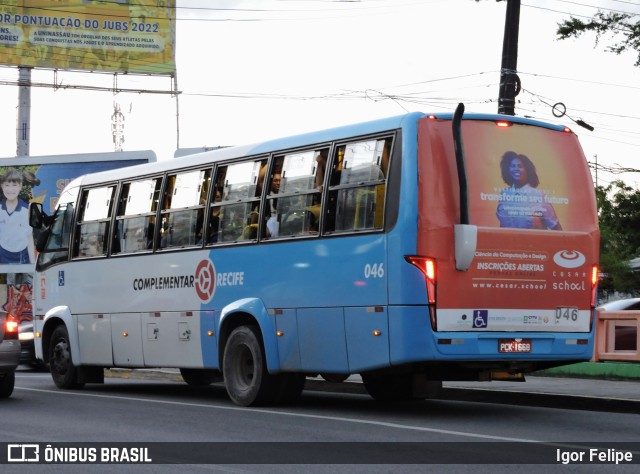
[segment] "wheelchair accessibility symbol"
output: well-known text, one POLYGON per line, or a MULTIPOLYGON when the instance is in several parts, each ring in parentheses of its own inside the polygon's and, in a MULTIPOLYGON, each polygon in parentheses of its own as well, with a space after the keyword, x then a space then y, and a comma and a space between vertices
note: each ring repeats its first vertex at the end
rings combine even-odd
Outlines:
POLYGON ((486 328, 488 324, 488 310, 474 310, 473 315, 473 328, 486 328))

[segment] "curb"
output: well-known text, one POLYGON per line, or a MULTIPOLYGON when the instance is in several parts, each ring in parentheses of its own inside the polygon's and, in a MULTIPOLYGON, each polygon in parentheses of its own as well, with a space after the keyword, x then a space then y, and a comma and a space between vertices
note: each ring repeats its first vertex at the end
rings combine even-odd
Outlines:
MULTIPOLYGON (((532 376, 580 378, 614 380, 640 380, 640 363, 632 362, 583 362, 534 372, 528 375, 532 376)), ((105 376, 120 378, 137 378, 150 379, 157 378, 160 373, 163 379, 168 379, 181 382, 183 381, 178 369, 132 369, 112 368, 105 371, 105 376)), ((331 386, 335 388, 342 387, 339 391, 344 391, 344 385, 358 387, 347 389, 348 393, 364 393, 360 383, 352 382, 333 383, 318 379, 314 385, 331 386)), ((310 378, 307 383, 315 380, 310 378)))
MULTIPOLYGON (((498 387, 490 388, 444 386, 440 397, 433 400, 437 402, 441 400, 545 407, 578 410, 625 413, 638 413, 640 409, 640 400, 621 398, 612 398, 586 394, 571 394, 551 393, 543 391, 522 391, 506 390, 498 387)), ((368 395, 358 375, 339 383, 325 381, 319 377, 307 377, 304 390, 310 392, 323 392, 362 395, 368 395)), ((130 379, 184 382, 178 369, 107 369, 104 377, 130 379)), ((573 364, 579 366, 568 371, 583 374, 588 370, 597 370, 598 375, 603 373, 603 368, 599 365, 594 368, 588 362, 586 367, 581 364, 573 364)), ((212 384, 222 386, 222 382, 212 384)), ((551 376, 561 377, 560 373, 551 376)), ((606 368, 615 372, 615 368, 606 368)))
POLYGON ((565 377, 580 378, 591 378, 617 380, 640 380, 640 363, 634 362, 583 362, 555 368, 543 370, 530 374, 537 376, 565 377))

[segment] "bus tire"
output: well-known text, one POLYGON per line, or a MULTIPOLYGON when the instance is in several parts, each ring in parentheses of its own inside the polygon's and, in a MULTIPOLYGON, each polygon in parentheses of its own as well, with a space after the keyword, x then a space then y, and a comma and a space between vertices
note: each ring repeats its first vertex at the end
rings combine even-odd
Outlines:
POLYGON ((207 386, 215 382, 218 382, 222 380, 222 375, 218 370, 210 369, 201 369, 181 368, 180 372, 183 379, 188 385, 195 386, 207 386))
POLYGON ((78 382, 78 370, 73 364, 68 332, 65 325, 60 325, 55 328, 52 334, 49 347, 49 359, 50 373, 55 384, 58 388, 69 389, 81 388, 85 384, 78 382))
POLYGON ((15 383, 15 373, 16 372, 12 371, 7 373, 0 377, 0 398, 6 398, 10 397, 13 392, 15 383))
POLYGON ((250 406, 275 402, 279 394, 281 377, 268 374, 264 351, 259 334, 259 329, 254 326, 239 326, 231 332, 224 349, 223 362, 223 373, 225 385, 228 395, 235 404, 242 406, 250 406))

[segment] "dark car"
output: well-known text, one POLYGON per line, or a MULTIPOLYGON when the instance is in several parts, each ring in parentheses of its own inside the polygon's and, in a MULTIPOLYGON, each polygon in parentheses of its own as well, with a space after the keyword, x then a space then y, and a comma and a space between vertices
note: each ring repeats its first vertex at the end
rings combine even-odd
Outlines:
POLYGON ((31 321, 23 321, 19 327, 19 338, 21 350, 20 357, 20 365, 27 365, 35 369, 42 370, 46 369, 48 367, 40 360, 36 359, 35 352, 33 322, 31 321))
POLYGON ((34 342, 33 321, 23 321, 19 327, 19 337, 21 349, 20 360, 20 364, 31 365, 36 363, 34 342))
POLYGON ((15 371, 19 363, 20 355, 20 345, 18 337, 18 323, 13 317, 4 313, 0 313, 0 398, 8 398, 12 393, 14 388, 15 378, 15 371))
MULTIPOLYGON (((615 350, 626 350, 637 351, 637 326, 620 326, 616 325, 615 330, 615 350)), ((610 311, 640 311, 640 298, 631 298, 608 302, 598 307, 599 310, 610 311)))

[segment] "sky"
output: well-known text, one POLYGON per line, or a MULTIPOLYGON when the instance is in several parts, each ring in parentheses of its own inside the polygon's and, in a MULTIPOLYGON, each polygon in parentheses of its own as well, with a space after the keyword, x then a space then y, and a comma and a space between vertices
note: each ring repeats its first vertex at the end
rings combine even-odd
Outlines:
MULTIPOLYGON (((171 96, 171 78, 117 75, 118 87, 150 90, 158 93, 119 93, 81 90, 78 85, 111 89, 114 85, 113 74, 33 70, 32 82, 45 86, 57 83, 63 87, 32 87, 30 156, 114 151, 111 123, 116 103, 124 114, 124 151, 153 149, 159 160, 172 159, 176 148, 239 145, 415 111, 452 113, 458 103, 463 101, 468 112, 497 113, 506 2, 456 0, 177 0, 176 64, 178 96, 171 96)), ((568 126, 579 135, 586 158, 594 167, 591 174, 600 186, 619 178, 640 190, 640 172, 618 173, 623 168, 640 169, 640 67, 634 66, 636 53, 612 54, 605 50, 611 39, 605 36, 596 46, 594 34, 562 41, 556 39, 557 24, 571 15, 587 20, 599 9, 640 14, 640 0, 522 0, 517 69, 523 86, 515 110, 517 115, 568 126), (565 117, 554 117, 552 106, 562 102, 566 108, 565 117), (590 132, 574 122, 580 119, 595 127, 590 132)), ((16 153, 17 68, 0 66, 0 157, 14 157, 16 153)))

